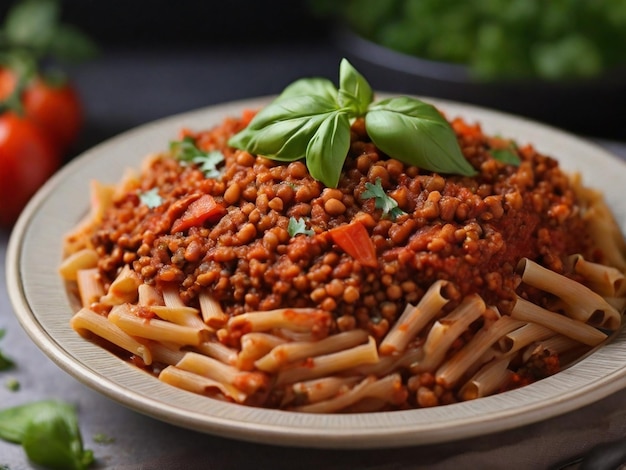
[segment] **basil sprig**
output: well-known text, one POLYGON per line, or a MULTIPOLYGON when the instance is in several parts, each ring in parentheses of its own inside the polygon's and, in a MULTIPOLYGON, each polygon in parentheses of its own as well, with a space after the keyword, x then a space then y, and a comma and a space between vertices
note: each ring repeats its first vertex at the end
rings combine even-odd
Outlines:
POLYGON ((470 176, 477 173, 463 156, 453 129, 435 107, 415 98, 405 97, 389 98, 373 104, 373 92, 369 82, 344 58, 340 63, 339 89, 330 80, 322 78, 303 78, 292 83, 271 103, 260 111, 244 129, 229 140, 230 146, 280 161, 294 161, 304 158, 310 175, 329 187, 336 187, 350 146, 350 125, 357 117, 364 117, 367 133, 377 147, 391 157, 434 172, 458 174, 470 176))

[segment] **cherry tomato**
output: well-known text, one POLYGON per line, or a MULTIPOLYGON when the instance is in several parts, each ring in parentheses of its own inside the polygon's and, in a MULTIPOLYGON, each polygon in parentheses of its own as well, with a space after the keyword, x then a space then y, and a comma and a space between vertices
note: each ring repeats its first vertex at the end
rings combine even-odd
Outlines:
POLYGON ((68 82, 58 86, 51 84, 40 78, 36 78, 25 89, 22 98, 25 116, 46 131, 55 145, 59 148, 60 152, 66 152, 77 138, 82 125, 82 106, 78 95, 72 84, 68 82))
POLYGON ((29 120, 18 116, 12 112, 8 111, 0 115, 0 226, 7 228, 11 227, 28 201, 42 184, 61 166, 60 154, 54 145, 50 142, 48 137, 39 127, 29 120))

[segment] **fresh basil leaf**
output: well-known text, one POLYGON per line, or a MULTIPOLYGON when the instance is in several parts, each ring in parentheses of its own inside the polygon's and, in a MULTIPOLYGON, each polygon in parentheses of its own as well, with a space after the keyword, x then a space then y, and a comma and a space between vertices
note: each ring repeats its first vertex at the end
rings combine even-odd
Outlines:
POLYGON ((36 49, 44 49, 54 35, 56 26, 60 15, 60 10, 58 2, 51 0, 27 0, 16 3, 7 14, 4 26, 4 32, 8 41, 14 44, 30 47, 36 49))
POLYGON ((337 110, 337 105, 326 99, 316 96, 293 96, 288 98, 276 100, 258 113, 244 130, 232 137, 229 141, 230 146, 245 150, 251 153, 282 161, 293 161, 304 157, 309 142, 325 119, 337 110))
POLYGON ((297 80, 285 88, 279 96, 278 100, 300 96, 317 96, 333 103, 337 103, 337 90, 333 83, 329 79, 314 77, 316 78, 306 78, 297 80))
POLYGON ((22 446, 29 459, 33 462, 51 469, 66 470, 82 470, 88 468, 93 461, 93 451, 83 449, 82 441, 77 431, 77 423, 61 408, 49 409, 33 418, 26 427, 22 442, 22 446))
POLYGON ((336 112, 327 117, 321 124, 309 142, 306 152, 306 158, 307 166, 312 177, 323 183, 328 187, 336 187, 350 146, 350 124, 348 116, 345 112, 336 112))
POLYGON ((420 100, 407 97, 398 97, 383 100, 371 106, 365 118, 366 128, 368 134, 376 146, 388 155, 402 161, 434 172, 459 174, 469 176, 477 173, 463 156, 453 129, 435 107, 420 100))
POLYGON ((371 87, 365 78, 344 58, 340 64, 340 77, 339 102, 342 106, 347 108, 354 112, 356 116, 361 116, 365 114, 373 100, 373 92, 371 87))
POLYGON ((29 421, 41 413, 45 413, 48 408, 58 406, 58 402, 51 400, 45 400, 0 410, 0 439, 20 444, 29 421))
POLYGON ((52 400, 45 400, 0 410, 0 438, 12 442, 22 445, 28 457, 34 462, 55 469, 82 470, 88 468, 93 462, 93 453, 89 450, 84 450, 75 410, 73 406, 63 402, 52 400))

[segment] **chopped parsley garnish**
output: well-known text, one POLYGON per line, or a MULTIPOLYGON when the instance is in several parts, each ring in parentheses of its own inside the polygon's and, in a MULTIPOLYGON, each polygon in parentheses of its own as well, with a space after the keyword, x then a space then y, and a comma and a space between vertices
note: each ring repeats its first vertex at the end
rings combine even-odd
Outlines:
POLYGON ((288 232, 291 237, 294 237, 299 234, 303 234, 309 236, 314 235, 314 231, 306 228, 306 225, 304 219, 295 219, 294 217, 290 217, 288 225, 288 232))
POLYGON ((158 188, 154 188, 150 190, 139 194, 139 198, 141 203, 147 206, 152 209, 157 207, 161 205, 163 201, 161 197, 158 193, 158 188))
MULTIPOLYGON (((9 369, 14 366, 14 362, 9 358, 3 354, 2 350, 0 350, 0 371, 6 370, 9 369)), ((5 329, 0 329, 0 338, 1 340, 5 333, 5 329)))
POLYGON ((395 220, 401 215, 405 214, 398 206, 397 201, 390 196, 386 194, 381 184, 381 179, 377 177, 375 184, 365 183, 366 190, 362 193, 361 198, 366 199, 374 198, 375 202, 375 207, 382 210, 384 216, 388 216, 391 220, 395 220))
POLYGON ((196 164, 207 178, 218 178, 221 173, 216 167, 224 161, 224 156, 220 151, 216 150, 207 152, 202 150, 197 147, 192 137, 188 136, 179 141, 174 141, 170 143, 170 149, 174 157, 182 162, 189 164, 196 164))

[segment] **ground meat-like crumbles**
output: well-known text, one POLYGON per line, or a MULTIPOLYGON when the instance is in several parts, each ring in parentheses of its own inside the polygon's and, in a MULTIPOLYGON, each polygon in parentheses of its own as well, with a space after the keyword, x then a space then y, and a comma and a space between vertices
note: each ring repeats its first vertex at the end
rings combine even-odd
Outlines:
POLYGON ((505 139, 485 136, 479 125, 456 119, 451 121, 464 156, 479 173, 472 177, 439 175, 385 156, 368 138, 361 118, 352 124, 350 150, 337 188, 329 188, 312 178, 303 162, 282 163, 228 147, 227 140, 247 125, 249 113, 242 119, 229 118, 215 128, 203 132, 183 131, 203 151, 220 151, 225 157, 218 178, 207 178, 196 165, 183 164, 166 153, 153 157, 143 170, 139 190, 118 198, 91 239, 100 257, 99 268, 109 283, 123 265, 129 264, 147 284, 159 286, 170 283, 179 284, 181 297, 188 306, 197 306, 199 292, 209 290, 229 316, 284 307, 315 307, 332 313, 334 332, 363 328, 379 341, 409 303, 415 305, 435 280, 450 280, 446 292, 452 306, 474 291, 506 315, 521 287, 515 264, 525 256, 558 273, 564 273, 563 260, 566 254, 581 253, 590 256, 588 236, 570 180, 553 159, 526 145, 518 147, 505 139), (330 230, 357 221, 363 225, 375 247, 378 266, 363 265, 334 242, 330 230), (171 229, 191 203, 208 194, 225 210, 218 216, 176 232, 171 229), (375 198, 363 197, 368 185, 379 184, 402 212, 394 218, 377 207, 375 198), (162 203, 153 208, 141 202, 139 194, 157 188, 162 203), (501 150, 515 153, 522 162, 518 165, 507 164, 493 157, 501 150), (290 219, 304 224, 303 233, 289 234, 290 219))

